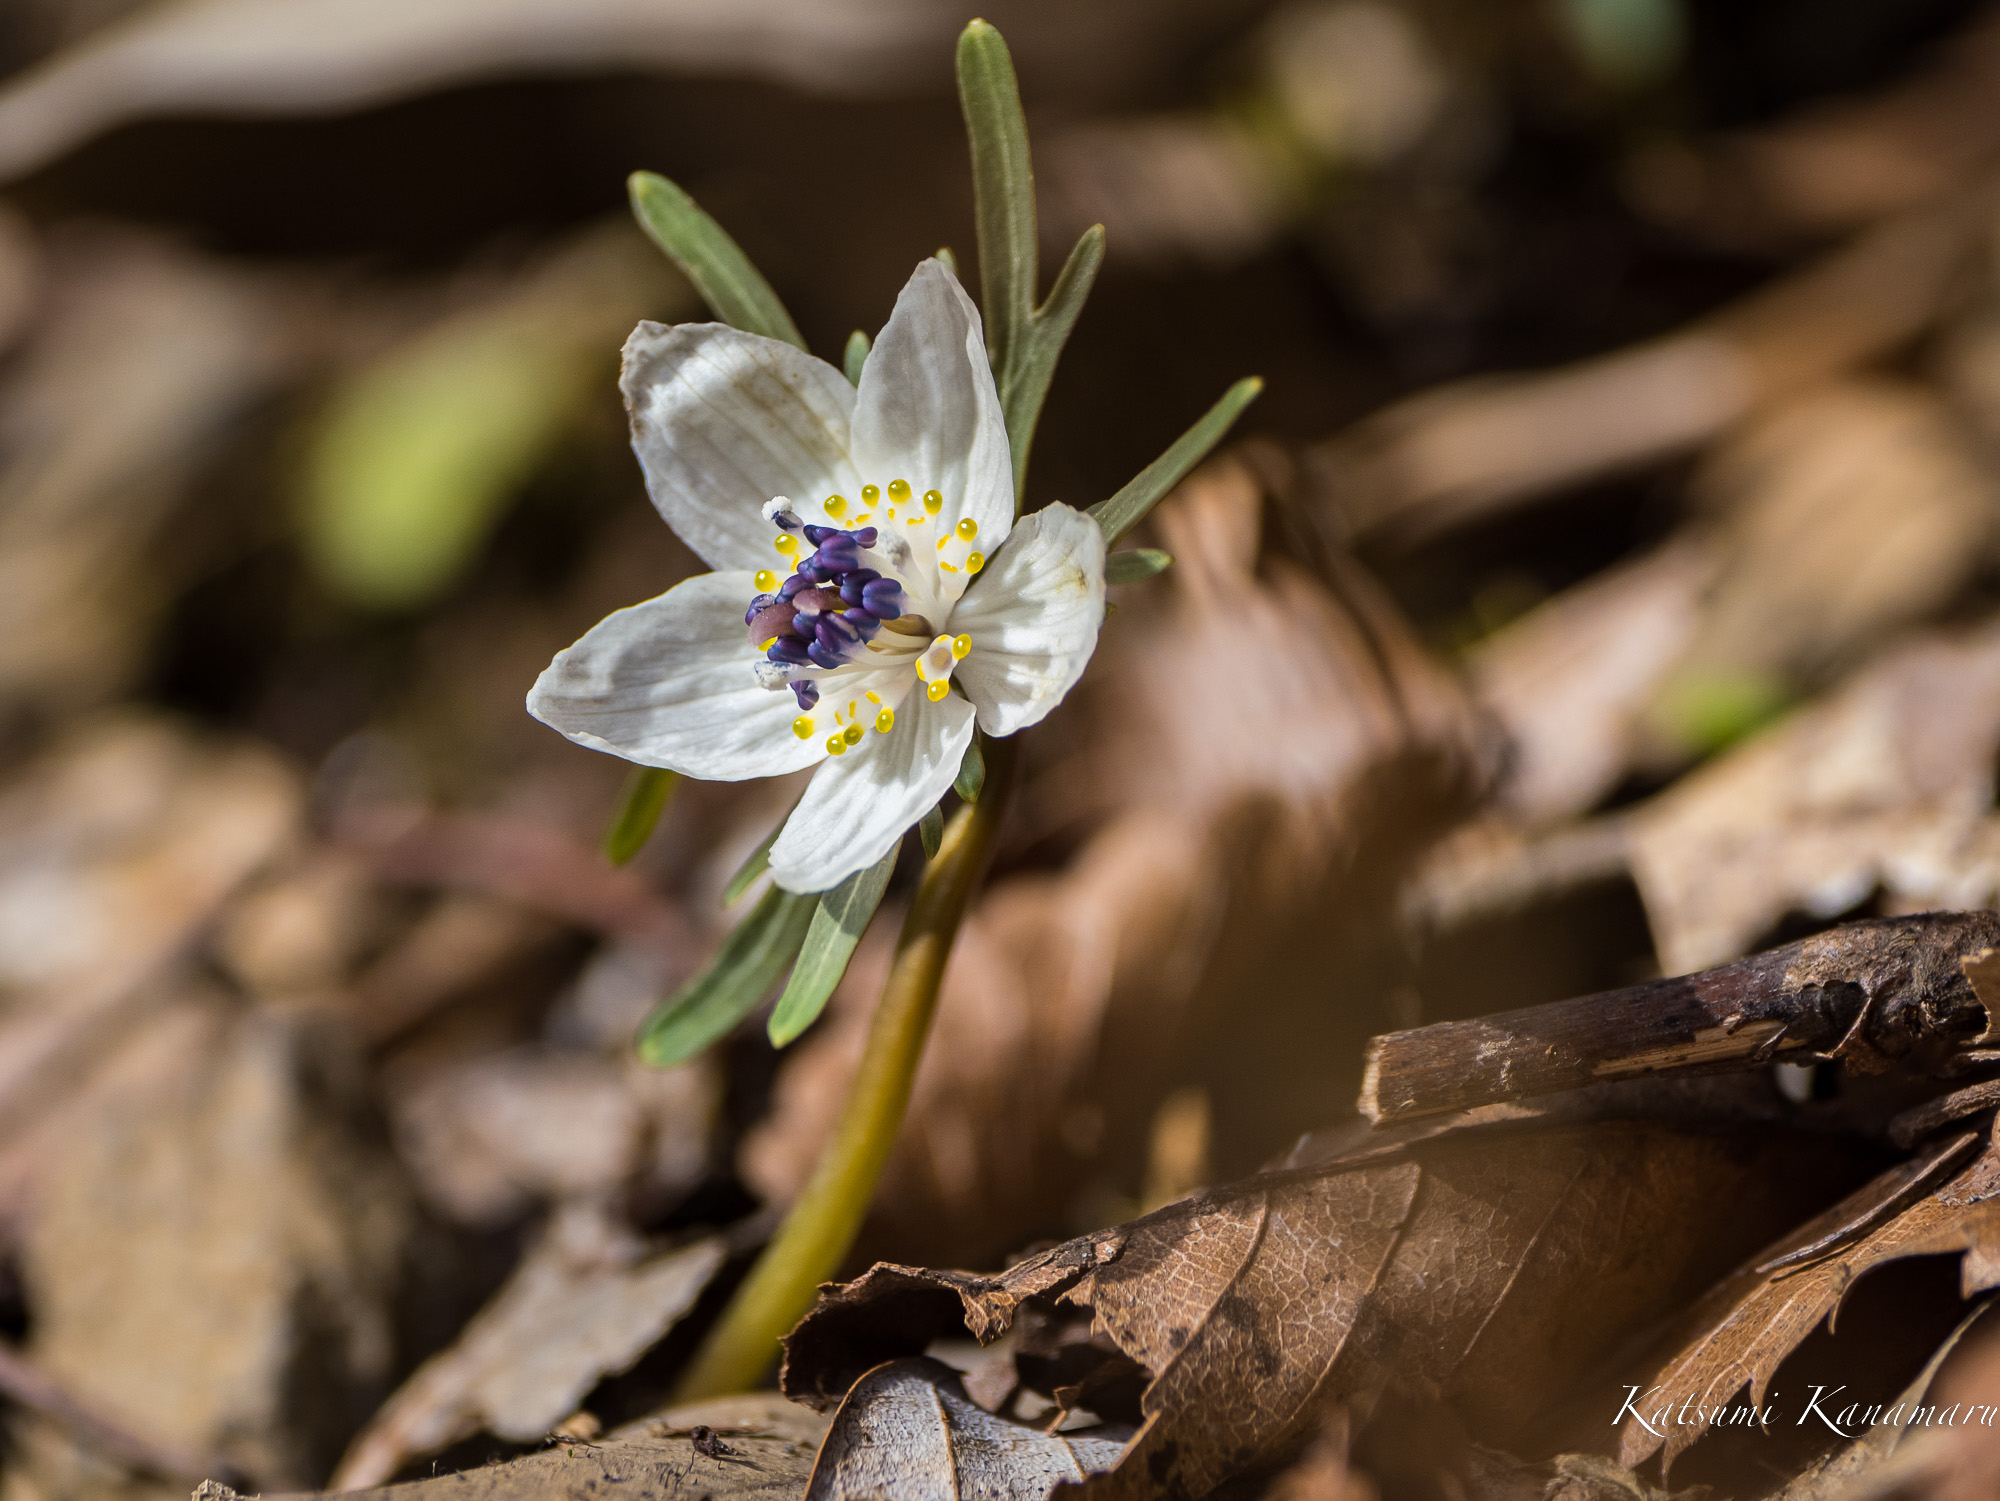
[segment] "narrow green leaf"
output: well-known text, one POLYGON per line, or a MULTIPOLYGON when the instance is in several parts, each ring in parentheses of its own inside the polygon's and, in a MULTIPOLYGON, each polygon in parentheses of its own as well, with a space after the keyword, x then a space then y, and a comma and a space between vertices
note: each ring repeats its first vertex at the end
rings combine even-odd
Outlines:
POLYGON ((1007 46, 997 30, 982 20, 973 20, 960 35, 956 56, 958 86, 971 149, 983 316, 990 357, 1004 397, 1028 334, 1037 280, 1037 248, 1033 186, 1026 127, 1016 75, 1007 46))
POLYGON ((1003 412, 1010 439, 1018 510, 1034 431, 1058 361, 1093 286, 1105 254, 1104 227, 1096 224, 1086 231, 1071 252, 1045 302, 1033 314, 1024 347, 1002 390, 1003 412))
POLYGON ((1114 543, 1132 527, 1220 441, 1246 406, 1261 392, 1263 383, 1260 378, 1250 377, 1236 382, 1223 397, 1164 453, 1112 497, 1091 507, 1088 513, 1097 521, 1109 545, 1114 543))
POLYGON ((1110 554, 1107 558, 1105 576, 1107 585, 1119 585, 1139 582, 1155 576, 1171 566, 1173 559, 1169 553, 1156 549, 1134 549, 1110 554))
POLYGON ((770 851, 784 828, 786 819, 781 819, 759 846, 744 862, 725 887, 721 899, 724 907, 733 906, 768 868, 770 851))
POLYGON ((935 805, 924 814, 918 825, 919 837, 927 859, 934 859, 941 846, 943 830, 943 818, 940 808, 935 805))
POLYGON ((985 766, 979 738, 976 732, 968 745, 955 780, 953 789, 964 802, 977 803, 985 780, 985 766))
POLYGON ((654 1011, 643 1024, 637 1040, 638 1056, 647 1065, 664 1068, 694 1057, 731 1030, 770 993, 800 950, 820 899, 814 894, 792 894, 774 886, 728 936, 710 966, 654 1011))
POLYGON ((901 841, 873 866, 854 875, 821 896, 790 978, 771 1016, 767 1031, 773 1046, 782 1048, 797 1038, 817 1018, 844 973, 858 943, 880 903, 896 863, 901 841))
POLYGON ((629 778, 617 813, 604 841, 604 852, 614 865, 625 865, 640 851, 651 836, 679 781, 677 773, 662 768, 640 767, 629 778))
POLYGON ((729 235, 676 184, 657 174, 641 171, 627 178, 631 207, 640 225, 689 279, 720 321, 748 332, 786 341, 804 350, 806 343, 773 289, 729 235))
POLYGON ((851 385, 858 387, 864 366, 871 349, 871 340, 864 331, 857 329, 850 336, 845 347, 843 360, 844 372, 851 385))

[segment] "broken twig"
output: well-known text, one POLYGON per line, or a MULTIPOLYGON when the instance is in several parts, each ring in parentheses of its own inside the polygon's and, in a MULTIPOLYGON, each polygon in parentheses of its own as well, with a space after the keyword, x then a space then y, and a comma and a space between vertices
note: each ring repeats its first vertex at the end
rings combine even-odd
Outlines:
POLYGON ((1983 994, 1997 994, 2000 915, 1975 913, 1938 913, 1854 923, 1714 969, 1522 1010, 1378 1036, 1370 1044, 1359 1103, 1361 1113, 1374 1124, 1651 1074, 1689 1074, 1757 1067, 1771 1061, 1841 1060, 1861 1072, 1947 1073, 1990 1028, 1983 994))

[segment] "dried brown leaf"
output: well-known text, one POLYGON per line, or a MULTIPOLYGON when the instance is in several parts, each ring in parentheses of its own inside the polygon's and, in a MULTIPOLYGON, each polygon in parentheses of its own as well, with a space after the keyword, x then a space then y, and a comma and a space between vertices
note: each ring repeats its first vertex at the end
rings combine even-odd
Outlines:
POLYGON ((1078 1481, 1117 1462, 1127 1435, 1060 1434, 1013 1422, 982 1410, 967 1396, 957 1371, 933 1359, 914 1357, 885 1363, 859 1378, 836 1412, 816 1460, 805 1501, 931 1501, 935 1497, 969 1495, 997 1501, 1040 1501, 1061 1481, 1078 1481))
MULTIPOLYGON (((416 1481, 355 1491, 313 1492, 311 1496, 267 1497, 265 1501, 451 1501, 602 1501, 610 1494, 663 1501, 799 1501, 827 1421, 769 1392, 715 1399, 667 1411, 619 1429, 596 1441, 557 1441, 544 1451, 507 1462, 416 1481), (704 1453, 694 1440, 701 1426, 721 1437, 729 1452, 704 1453)), ((214 1499, 230 1501, 233 1491, 214 1499)))
POLYGON ((1633 1406, 1641 1416, 1675 1408, 1675 1421, 1644 1421, 1628 1415, 1620 1431, 1619 1461, 1634 1467, 1663 1450, 1668 1465, 1708 1428, 1707 1416, 1697 1412, 1692 1423, 1677 1420, 1683 1401, 1714 1410, 1747 1386, 1753 1403, 1761 1407, 1770 1380, 1785 1357, 1837 1307, 1848 1290, 1865 1272, 1891 1261, 1912 1256, 1961 1254, 1961 1293, 1968 1298, 2000 1285, 2000 1155, 1991 1147, 1949 1181, 1911 1202, 1913 1190, 1928 1189, 1943 1169, 1962 1159, 1977 1139, 1963 1134, 1886 1173, 1754 1258, 1709 1292, 1688 1315, 1671 1357, 1645 1378, 1633 1406))
POLYGON ((831 1407, 866 1369, 966 1326, 988 1341, 1012 1324, 1024 1302, 1089 1308, 1097 1343, 1151 1376, 1139 1408, 1143 1422, 1117 1467, 1082 1484, 1089 1496, 1200 1495, 1227 1479, 1271 1471, 1290 1459, 1338 1404, 1367 1408, 1381 1396, 1449 1403, 1475 1437, 1511 1438, 1631 1329, 1678 1306, 1728 1262, 1725 1245, 1748 1245, 1747 1216, 1778 1226, 1790 1212, 1773 1195, 1809 1197, 1804 1172, 1778 1172, 1779 1160, 1801 1160, 1775 1137, 1760 1144, 1609 1121, 1592 1127, 1524 1132, 1469 1132, 1244 1181, 1053 1249, 992 1277, 880 1265, 855 1282, 830 1290, 788 1341, 784 1388, 800 1400, 831 1407))
POLYGON ((712 1237, 657 1256, 596 1208, 576 1204, 560 1213, 503 1287, 453 1343, 413 1374, 353 1441, 331 1484, 334 1490, 355 1490, 382 1483, 410 1461, 483 1429, 513 1442, 532 1442, 551 1432, 603 1376, 625 1370, 687 1312, 727 1256, 723 1242, 712 1237))
POLYGON ((2000 745, 2000 626, 1990 623, 1960 634, 1926 637, 1890 648, 1831 695, 1796 712, 1737 749, 1692 773, 1627 817, 1633 875, 1647 906, 1662 967, 1670 973, 1701 969, 1739 955, 1791 910, 1834 917, 1883 887, 1894 909, 1979 908, 2000 897, 2000 830, 1991 815, 1994 752, 2000 745))

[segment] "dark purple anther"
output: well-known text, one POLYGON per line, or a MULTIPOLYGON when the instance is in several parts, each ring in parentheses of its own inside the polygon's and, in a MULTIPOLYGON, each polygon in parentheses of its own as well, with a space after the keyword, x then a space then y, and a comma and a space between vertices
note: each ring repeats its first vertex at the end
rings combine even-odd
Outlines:
POLYGON ((766 659, 786 665, 805 666, 811 659, 807 643, 795 634, 780 636, 766 651, 766 659))
POLYGON ((811 662, 826 669, 831 670, 844 665, 844 659, 836 653, 828 650, 818 642, 814 641, 805 647, 811 662))
POLYGON ((779 600, 774 596, 764 595, 758 598, 766 602, 759 607, 754 606, 747 621, 748 637, 752 644, 761 645, 775 637, 781 637, 791 630, 797 611, 792 603, 779 600))
POLYGON ((830 612, 818 617, 815 635, 819 644, 829 652, 844 654, 860 647, 862 638, 856 626, 843 615, 830 612))
POLYGON ((843 534, 836 528, 807 524, 803 529, 806 539, 816 547, 822 544, 829 538, 843 534))
POLYGON ((784 531, 797 531, 801 529, 801 523, 796 514, 788 510, 780 510, 772 514, 773 521, 784 531))
POLYGON ((858 569, 860 565, 859 550, 853 539, 845 534, 838 534, 819 545, 813 561, 835 574, 842 574, 858 569))
POLYGON ((860 529, 850 534, 858 547, 865 549, 873 546, 878 536, 878 529, 872 526, 860 529))
POLYGON ((807 576, 795 572, 787 577, 779 588, 777 597, 783 600, 790 600, 803 589, 807 588, 812 582, 807 576))
POLYGON ((871 640, 881 627, 881 621, 865 609, 857 607, 844 611, 841 617, 853 625, 864 642, 871 640))
POLYGON ((874 569, 856 568, 845 575, 840 584, 840 596, 848 606, 861 606, 864 602, 864 588, 881 577, 874 569))
POLYGON ((820 691, 815 683, 809 680, 799 680, 789 684, 802 711, 811 711, 820 700, 820 691))
POLYGON ((861 605, 872 615, 881 620, 898 619, 903 612, 904 595, 899 585, 892 579, 880 578, 866 583, 861 592, 861 605))

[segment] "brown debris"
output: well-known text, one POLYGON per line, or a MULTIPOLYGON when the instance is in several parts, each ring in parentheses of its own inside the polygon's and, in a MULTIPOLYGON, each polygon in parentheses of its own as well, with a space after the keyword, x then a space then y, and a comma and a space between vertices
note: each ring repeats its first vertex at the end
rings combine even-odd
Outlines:
POLYGON ((1470 1021, 1448 1022, 1376 1038, 1371 1045, 1358 1109, 1374 1124, 1647 1075, 1763 1066, 1774 1059, 1839 1059, 1858 1072, 1946 1072, 1996 1021, 1974 972, 2000 947, 2000 917, 1983 912, 1930 915, 1856 923, 1718 969, 1470 1021))
MULTIPOLYGON (((1277 1469, 1312 1437, 1327 1410, 1344 1402, 1364 1410, 1387 1394, 1450 1404, 1474 1435, 1505 1442, 1576 1372, 1607 1353, 1624 1331, 1676 1306, 1722 1266, 1726 1243, 1753 1244, 1746 1217, 1788 1222, 1768 1190, 1742 1199, 1732 1185, 1776 1185, 1785 1148, 1773 1140, 1745 1154, 1716 1136, 1609 1122, 1544 1131, 1464 1133, 1214 1189, 1116 1229, 1077 1239, 991 1277, 880 1264, 855 1282, 829 1289, 787 1342, 784 1390, 822 1409, 836 1405, 862 1371, 966 1327, 988 1342, 1013 1323, 1024 1303, 1087 1308, 1103 1359, 1126 1359, 1152 1378, 1140 1405, 1141 1426, 1117 1467, 1082 1484, 1088 1495, 1202 1494, 1219 1483, 1277 1469)), ((1780 1193, 1807 1191, 1795 1172, 1780 1193)))

